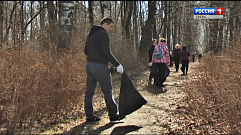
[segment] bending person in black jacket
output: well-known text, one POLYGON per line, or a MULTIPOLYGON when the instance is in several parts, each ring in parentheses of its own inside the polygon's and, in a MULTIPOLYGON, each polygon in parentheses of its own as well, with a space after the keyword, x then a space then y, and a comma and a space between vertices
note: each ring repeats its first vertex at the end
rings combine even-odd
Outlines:
POLYGON ((85 53, 87 56, 87 62, 85 66, 87 77, 85 96, 85 102, 84 100, 85 106, 84 106, 86 117, 86 121, 89 122, 99 121, 101 119, 94 115, 93 114, 93 107, 92 103, 93 95, 94 95, 97 83, 98 82, 104 95, 106 105, 108 110, 108 114, 110 119, 110 121, 114 121, 119 120, 119 114, 117 114, 117 106, 115 100, 113 99, 112 92, 111 77, 110 70, 107 63, 111 62, 115 68, 116 66, 117 72, 122 73, 123 73, 123 67, 118 61, 112 54, 109 47, 109 38, 108 33, 112 32, 113 22, 110 18, 103 18, 101 22, 100 21, 100 26, 93 26, 87 36, 87 39, 85 47, 85 53))
POLYGON ((148 50, 149 58, 149 65, 148 65, 150 69, 149 81, 148 84, 151 85, 152 85, 152 79, 154 76, 153 71, 154 69, 152 63, 152 57, 155 47, 156 45, 157 47, 158 41, 157 43, 157 39, 153 39, 151 48, 148 50))

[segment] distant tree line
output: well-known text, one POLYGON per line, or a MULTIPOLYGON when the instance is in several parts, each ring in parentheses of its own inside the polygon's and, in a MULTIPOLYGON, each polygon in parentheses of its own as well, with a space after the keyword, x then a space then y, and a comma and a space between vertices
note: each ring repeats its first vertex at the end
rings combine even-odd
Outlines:
POLYGON ((203 52, 213 51, 219 53, 225 48, 231 45, 228 41, 234 40, 234 34, 238 34, 240 31, 240 1, 0 1, 0 46, 6 46, 9 48, 19 49, 24 48, 25 43, 34 42, 38 42, 37 47, 46 50, 54 47, 62 49, 70 49, 71 41, 74 32, 80 32, 78 39, 84 43, 87 34, 91 26, 97 25, 101 18, 108 16, 114 20, 115 24, 115 32, 119 32, 122 38, 126 40, 139 52, 146 55, 146 53, 151 44, 152 39, 155 38, 159 39, 161 37, 167 38, 167 43, 171 52, 177 43, 187 45, 190 51, 205 51, 203 52), (223 7, 224 11, 224 19, 217 19, 201 20, 193 18, 193 7, 223 7))

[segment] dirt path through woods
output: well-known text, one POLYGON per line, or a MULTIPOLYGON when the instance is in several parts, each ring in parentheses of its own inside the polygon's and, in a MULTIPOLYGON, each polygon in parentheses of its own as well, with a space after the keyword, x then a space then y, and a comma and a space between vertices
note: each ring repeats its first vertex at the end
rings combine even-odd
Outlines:
POLYGON ((117 122, 110 122, 108 118, 107 111, 103 109, 96 113, 101 118, 101 122, 89 123, 84 122, 73 128, 69 131, 63 133, 70 134, 152 134, 175 133, 200 133, 195 125, 186 115, 177 113, 186 106, 183 100, 185 100, 185 93, 181 89, 185 81, 189 81, 194 78, 193 73, 198 62, 192 63, 190 61, 188 75, 186 76, 181 76, 181 71, 176 73, 174 67, 169 67, 171 72, 165 83, 163 83, 168 85, 164 89, 165 92, 161 92, 158 88, 148 86, 147 81, 148 83, 149 70, 147 70, 140 76, 133 81, 135 87, 148 102, 138 110, 129 115, 127 115, 125 119, 117 122))

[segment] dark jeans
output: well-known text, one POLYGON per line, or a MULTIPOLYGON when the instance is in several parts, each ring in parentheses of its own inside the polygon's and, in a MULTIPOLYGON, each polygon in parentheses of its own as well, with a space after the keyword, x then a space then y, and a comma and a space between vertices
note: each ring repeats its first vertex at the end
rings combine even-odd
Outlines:
POLYGON ((179 69, 179 67, 180 59, 175 59, 175 63, 176 73, 179 69))
POLYGON ((86 88, 85 95, 85 105, 84 110, 85 108, 86 117, 88 117, 90 118, 94 116, 93 113, 93 106, 92 102, 93 96, 95 92, 96 87, 98 82, 104 95, 106 105, 108 110, 109 116, 114 115, 117 113, 117 106, 115 100, 113 99, 112 92, 112 84, 111 79, 110 70, 108 66, 103 64, 92 62, 87 62, 86 67, 85 65, 87 76, 86 88))
POLYGON ((148 67, 150 68, 149 81, 151 81, 154 77, 154 71, 152 70, 155 70, 153 66, 148 67))
POLYGON ((184 75, 186 73, 187 75, 189 63, 189 60, 182 60, 181 63, 182 61, 182 65, 181 69, 184 75))
POLYGON ((167 67, 166 63, 152 63, 155 65, 153 65, 157 70, 156 74, 155 75, 154 84, 158 85, 163 84, 166 80, 167 77, 164 76, 165 70, 166 66, 167 67))

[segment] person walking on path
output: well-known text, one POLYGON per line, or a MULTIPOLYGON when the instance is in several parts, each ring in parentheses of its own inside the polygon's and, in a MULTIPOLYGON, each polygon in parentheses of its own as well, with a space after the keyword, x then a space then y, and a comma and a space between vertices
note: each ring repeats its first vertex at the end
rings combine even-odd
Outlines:
POLYGON ((154 77, 154 71, 153 73, 154 68, 152 64, 152 57, 155 47, 155 45, 156 47, 158 43, 157 39, 153 39, 151 48, 148 50, 149 58, 149 65, 148 65, 150 69, 149 81, 148 84, 151 85, 152 85, 152 80, 154 77))
POLYGON ((201 62, 202 55, 203 54, 199 53, 199 62, 201 62))
POLYGON ((194 64, 195 60, 196 53, 195 51, 192 55, 192 60, 194 64))
POLYGON ((175 50, 174 48, 173 53, 174 57, 175 65, 176 72, 178 72, 180 60, 180 50, 181 52, 180 46, 181 45, 177 44, 175 46, 175 50))
POLYGON ((166 79, 165 72, 167 67, 168 69, 167 64, 170 64, 170 59, 169 50, 166 44, 166 39, 161 37, 160 42, 155 48, 153 54, 152 59, 153 67, 154 65, 157 69, 157 72, 158 70, 156 77, 155 75, 154 84, 158 87, 164 87, 163 83, 164 83, 166 79), (157 53, 160 48, 161 54, 162 52, 162 56, 161 58, 157 58, 156 56, 156 52, 157 53))
POLYGON ((112 54, 109 47, 109 39, 108 32, 109 34, 112 30, 113 25, 114 26, 113 22, 111 18, 103 18, 100 23, 100 25, 96 25, 92 27, 88 35, 87 34, 87 39, 85 47, 85 53, 87 56, 87 62, 85 66, 85 70, 87 75, 86 84, 85 98, 84 103, 85 103, 84 107, 85 111, 86 119, 87 122, 93 122, 98 121, 101 119, 99 118, 93 114, 93 106, 92 101, 95 90, 98 82, 104 95, 106 105, 108 110, 108 114, 110 121, 115 121, 120 119, 119 114, 117 114, 117 106, 112 94, 112 87, 110 70, 107 63, 111 62, 118 72, 122 74, 124 70, 123 71, 123 67, 118 61, 112 54))
POLYGON ((187 76, 189 63, 189 58, 190 54, 188 50, 187 49, 186 45, 183 45, 182 50, 180 53, 181 57, 181 61, 182 65, 181 70, 183 73, 182 75, 185 75, 186 74, 187 76))

